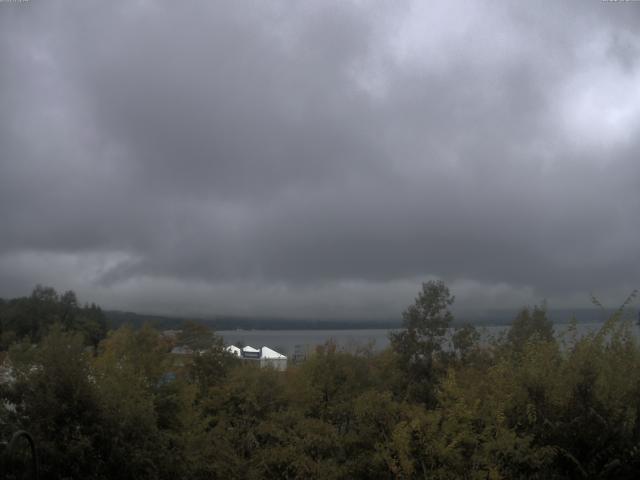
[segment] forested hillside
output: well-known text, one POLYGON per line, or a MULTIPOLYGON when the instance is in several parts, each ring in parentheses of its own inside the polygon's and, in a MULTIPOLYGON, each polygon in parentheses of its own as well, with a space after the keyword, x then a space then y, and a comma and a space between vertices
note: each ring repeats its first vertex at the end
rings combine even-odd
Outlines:
POLYGON ((45 337, 53 325, 58 325, 65 330, 81 333, 88 345, 97 346, 100 341, 105 338, 107 331, 107 321, 100 307, 94 304, 87 304, 81 305, 73 291, 69 291, 59 294, 54 288, 37 285, 29 296, 5 300, 0 297, 0 349, 5 350, 16 341, 38 343, 45 337))
POLYGON ((168 353, 175 342, 148 326, 136 329, 123 326, 104 335, 99 307, 80 307, 74 296, 39 287, 30 298, 6 301, 0 305, 5 364, 13 376, 0 387, 2 437, 18 429, 27 429, 35 438, 41 457, 42 478, 139 479, 283 478, 354 479, 428 478, 433 479, 592 478, 635 479, 640 468, 640 346, 622 307, 596 332, 580 338, 573 329, 558 339, 543 307, 523 308, 505 335, 481 346, 477 330, 470 326, 457 329, 449 349, 445 333, 452 321, 450 291, 441 282, 428 282, 403 315, 403 329, 391 337, 391 348, 378 354, 366 349, 344 352, 331 343, 317 349, 309 360, 284 372, 256 368, 225 353, 221 340, 205 327, 186 324, 180 340, 206 349, 204 353, 179 358, 168 353))

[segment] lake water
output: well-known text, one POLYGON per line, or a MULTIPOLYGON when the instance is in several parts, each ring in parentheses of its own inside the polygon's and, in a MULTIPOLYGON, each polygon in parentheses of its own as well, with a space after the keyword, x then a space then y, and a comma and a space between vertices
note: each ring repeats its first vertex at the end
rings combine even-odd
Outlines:
MULTIPOLYGON (((355 329, 351 330, 234 330, 220 331, 216 332, 223 337, 225 344, 235 344, 240 343, 256 347, 267 346, 286 355, 290 355, 296 351, 308 352, 330 340, 336 343, 339 347, 348 351, 353 351, 357 348, 371 344, 373 349, 378 351, 386 348, 389 344, 389 333, 394 330, 384 329, 355 329)), ((478 328, 484 341, 492 337, 496 337, 507 330, 508 326, 489 326, 478 328)), ((597 330, 603 323, 583 323, 577 325, 578 334, 582 335, 597 330)), ((570 326, 566 324, 556 324, 555 328, 556 334, 562 334, 570 326)))
POLYGON ((256 347, 267 346, 286 355, 291 355, 297 347, 303 351, 308 351, 330 340, 334 341, 340 347, 349 350, 372 343, 375 350, 382 350, 389 345, 388 333, 392 330, 384 329, 356 329, 352 330, 243 330, 221 331, 215 332, 223 337, 225 344, 235 344, 240 343, 256 347))

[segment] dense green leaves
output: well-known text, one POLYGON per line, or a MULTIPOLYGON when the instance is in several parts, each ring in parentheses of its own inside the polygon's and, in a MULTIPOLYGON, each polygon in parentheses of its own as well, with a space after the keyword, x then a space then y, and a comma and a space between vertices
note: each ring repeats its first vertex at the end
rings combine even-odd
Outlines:
POLYGON ((422 285, 422 289, 414 303, 403 312, 403 330, 390 334, 391 346, 397 356, 398 368, 405 376, 406 395, 408 399, 424 403, 428 406, 434 406, 436 399, 435 394, 439 377, 443 373, 445 360, 448 355, 443 355, 443 346, 447 330, 451 324, 453 316, 449 309, 455 299, 442 281, 430 281, 422 285))
POLYGON ((73 291, 68 291, 60 295, 52 288, 38 285, 29 297, 22 297, 0 302, 0 348, 6 349, 13 343, 17 341, 39 342, 49 331, 54 324, 59 323, 64 328, 82 333, 84 341, 87 345, 96 346, 107 334, 107 325, 103 312, 95 304, 80 306, 73 291))
POLYGON ((640 349, 632 322, 623 320, 620 312, 590 335, 578 335, 575 323, 557 337, 543 307, 522 310, 505 336, 489 341, 471 326, 450 330, 452 297, 443 283, 429 282, 405 313, 404 329, 392 337, 392 348, 377 354, 365 349, 349 353, 331 342, 318 348, 304 364, 282 372, 243 363, 225 352, 221 339, 202 326, 187 324, 179 340, 197 349, 193 356, 170 355, 172 343, 152 328, 121 328, 103 336, 95 350, 74 295, 38 288, 30 298, 0 302, 5 340, 14 339, 4 361, 15 379, 0 385, 0 423, 4 437, 20 427, 30 430, 36 439, 42 458, 43 478, 206 479, 216 478, 349 479, 514 479, 635 478, 640 467, 640 349))
POLYGON ((513 350, 518 351, 523 349, 528 341, 537 341, 548 342, 554 339, 553 323, 548 319, 545 307, 534 306, 533 310, 526 308, 522 309, 514 320, 508 333, 507 338, 513 350))

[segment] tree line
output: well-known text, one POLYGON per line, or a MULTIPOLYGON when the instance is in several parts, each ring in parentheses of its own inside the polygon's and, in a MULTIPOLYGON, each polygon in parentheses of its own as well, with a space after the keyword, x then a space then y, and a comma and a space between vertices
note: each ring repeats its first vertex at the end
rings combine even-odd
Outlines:
POLYGON ((640 349, 632 321, 624 319, 622 308, 594 332, 579 336, 575 323, 561 336, 556 335, 543 307, 523 308, 505 334, 486 342, 472 326, 457 328, 451 337, 453 298, 444 282, 425 282, 414 303, 403 312, 403 328, 391 336, 390 348, 378 353, 366 347, 346 352, 330 342, 317 348, 309 360, 284 372, 257 368, 225 353, 222 340, 205 327, 187 324, 179 340, 206 349, 190 358, 171 356, 172 341, 149 326, 103 331, 96 306, 79 307, 70 297, 39 287, 30 300, 0 302, 0 320, 6 367, 11 369, 12 380, 0 385, 0 433, 4 438, 17 429, 29 430, 38 443, 43 478, 140 479, 282 478, 353 479, 514 479, 635 478, 640 470, 640 349))

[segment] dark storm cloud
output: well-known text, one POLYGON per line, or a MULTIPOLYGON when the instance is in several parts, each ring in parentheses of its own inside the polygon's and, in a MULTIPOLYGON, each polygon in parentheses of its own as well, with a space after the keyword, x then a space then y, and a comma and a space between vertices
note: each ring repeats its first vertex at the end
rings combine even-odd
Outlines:
POLYGON ((640 38, 634 31, 640 5, 599 2, 566 2, 541 6, 514 3, 284 2, 32 2, 0 5, 0 220, 0 292, 18 295, 38 282, 73 289, 108 306, 169 312, 355 316, 394 315, 413 298, 421 280, 440 276, 450 282, 462 304, 503 306, 549 298, 559 304, 581 303, 591 289, 617 300, 638 283, 640 221, 636 220, 639 204, 640 38))

